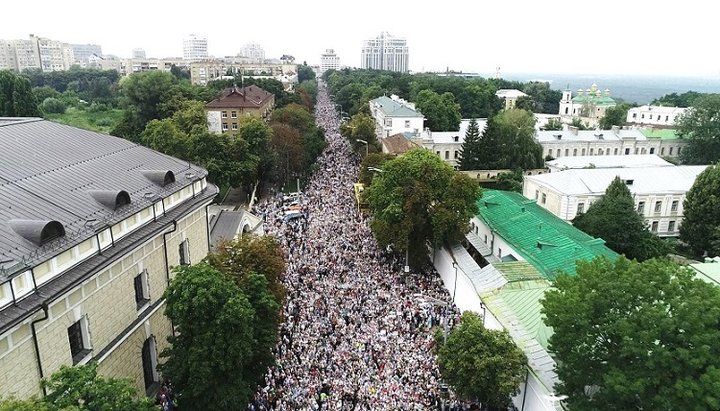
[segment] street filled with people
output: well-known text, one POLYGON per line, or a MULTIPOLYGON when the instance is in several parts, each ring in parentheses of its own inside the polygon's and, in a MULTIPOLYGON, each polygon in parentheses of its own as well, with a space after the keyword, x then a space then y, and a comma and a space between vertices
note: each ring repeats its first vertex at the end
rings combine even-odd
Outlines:
POLYGON ((357 181, 359 161, 348 140, 339 134, 340 117, 321 82, 315 114, 316 121, 325 131, 327 147, 318 160, 318 168, 303 191, 289 196, 280 194, 261 200, 254 210, 263 217, 266 234, 277 236, 287 254, 287 269, 283 280, 287 291, 278 343, 275 349, 276 364, 269 369, 248 410, 419 410, 438 409, 441 402, 447 401, 434 353, 435 342, 430 328, 450 329, 459 316, 438 275, 430 268, 404 274, 405 261, 379 248, 369 228, 368 219, 359 212, 353 193, 353 183, 357 181))

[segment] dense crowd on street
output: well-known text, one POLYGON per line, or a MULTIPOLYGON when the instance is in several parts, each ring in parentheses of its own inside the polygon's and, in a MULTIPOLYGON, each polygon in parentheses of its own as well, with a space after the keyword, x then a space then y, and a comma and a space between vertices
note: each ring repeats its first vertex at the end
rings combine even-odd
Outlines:
MULTIPOLYGON (((301 213, 293 210, 293 218, 287 218, 282 193, 260 201, 254 210, 263 216, 266 234, 277 236, 287 253, 287 269, 283 280, 287 291, 278 343, 275 349, 276 365, 269 369, 248 410, 436 410, 445 397, 440 391, 441 378, 433 351, 434 339, 430 331, 433 326, 448 329, 459 318, 438 275, 429 269, 419 273, 415 271, 405 276, 402 268, 405 264, 379 248, 369 229, 367 219, 358 211, 353 194, 353 185, 357 177, 359 162, 348 141, 339 134, 340 118, 321 83, 315 114, 317 122, 325 131, 328 146, 318 160, 319 168, 297 200, 301 213)), ((456 403, 453 409, 465 409, 456 403)))

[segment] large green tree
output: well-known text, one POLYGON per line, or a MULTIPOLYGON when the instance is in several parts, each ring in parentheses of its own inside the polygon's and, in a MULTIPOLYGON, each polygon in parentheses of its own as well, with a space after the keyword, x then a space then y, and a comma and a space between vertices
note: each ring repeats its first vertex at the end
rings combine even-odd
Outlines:
POLYGON ((301 82, 309 80, 315 80, 316 76, 316 74, 313 69, 304 62, 303 65, 298 65, 298 82, 302 83, 301 82))
POLYGON ((709 95, 696 99, 694 106, 676 120, 677 133, 682 138, 687 140, 688 144, 681 153, 681 160, 686 164, 711 164, 720 161, 720 95, 709 95))
POLYGON ((0 117, 30 117, 39 116, 38 103, 32 91, 31 83, 26 77, 18 75, 8 70, 0 70, 0 117))
POLYGON ((469 221, 477 212, 476 201, 481 193, 477 183, 465 175, 454 171, 451 166, 426 149, 413 149, 401 156, 383 163, 382 172, 377 173, 367 191, 367 198, 372 215, 371 228, 381 247, 392 245, 395 252, 402 253, 409 250, 411 265, 418 266, 427 260, 427 241, 435 246, 450 242, 460 241, 469 228, 469 221))
POLYGON ((461 120, 460 105, 455 102, 455 98, 453 94, 449 92, 439 94, 431 90, 427 89, 419 92, 415 101, 417 109, 425 116, 425 126, 433 131, 457 131, 461 120))
POLYGON ((636 211, 632 194, 625 183, 620 177, 616 177, 607 188, 605 194, 591 205, 586 213, 578 214, 572 221, 574 226, 590 235, 604 239, 608 247, 632 259, 635 258, 641 261, 651 258, 663 256, 670 252, 669 246, 655 235, 649 232, 642 216, 636 211))
POLYGON ((350 121, 345 123, 340 126, 340 131, 342 135, 349 139, 354 148, 359 152, 364 153, 367 147, 368 153, 380 151, 380 145, 377 139, 375 128, 375 123, 372 117, 366 114, 360 113, 351 117, 350 121), (357 141, 362 140, 368 143, 366 148, 365 145, 367 144, 357 141))
POLYGON ((618 126, 622 127, 626 123, 627 115, 630 105, 625 103, 622 103, 615 106, 607 108, 605 112, 605 116, 600 119, 599 124, 599 129, 604 130, 609 130, 614 126, 618 126))
POLYGON ((485 130, 481 139, 475 166, 479 169, 533 169, 543 167, 542 147, 535 138, 535 119, 532 113, 525 110, 511 109, 502 111, 488 120, 485 130))
POLYGON ((254 356, 255 340, 254 324, 256 313, 248 297, 237 284, 222 273, 205 262, 192 266, 183 266, 176 268, 176 275, 165 293, 166 303, 165 313, 175 326, 176 333, 169 338, 171 345, 160 354, 167 359, 160 367, 163 373, 171 379, 176 390, 181 394, 178 405, 182 410, 232 409, 249 401, 256 387, 254 356))
POLYGON ((477 170, 481 168, 480 160, 483 156, 482 149, 481 136, 477 120, 473 118, 470 122, 466 131, 463 143, 460 152, 460 162, 459 166, 461 170, 477 170))
POLYGON ((566 395, 568 407, 574 411, 617 410, 691 411, 720 410, 720 343, 720 288, 696 279, 692 271, 665 260, 651 260, 640 263, 621 257, 615 262, 599 257, 594 260, 577 262, 577 276, 558 275, 553 289, 545 294, 542 311, 546 318, 545 322, 554 331, 548 343, 557 360, 557 372, 561 382, 556 387, 558 393, 566 395))
POLYGON ((176 100, 169 98, 173 92, 173 86, 178 82, 177 78, 168 72, 158 71, 145 72, 132 74, 120 83, 120 90, 125 102, 124 108, 125 112, 122 121, 113 131, 113 135, 121 136, 132 141, 138 141, 141 134, 148 122, 155 119, 163 119, 171 116, 173 112, 168 103, 176 100))
POLYGON ((510 397, 515 394, 523 381, 526 373, 527 357, 511 338, 507 331, 488 330, 484 327, 482 317, 468 311, 462 315, 460 323, 449 335, 446 342, 439 345, 438 354, 438 363, 442 376, 451 385, 458 396, 466 400, 477 401, 488 406, 490 410, 506 410, 510 402, 510 397))
POLYGON ((685 198, 683 210, 683 222, 680 228, 680 238, 689 244, 695 254, 701 256, 706 250, 709 254, 720 255, 720 210, 720 165, 711 165, 699 174, 685 198))
POLYGON ((40 399, 34 398, 27 400, 16 400, 12 399, 0 401, 0 411, 144 411, 159 411, 152 401, 137 392, 133 383, 129 380, 122 379, 104 378, 97 375, 97 363, 91 363, 81 366, 73 367, 63 366, 49 378, 41 382, 48 391, 48 395, 40 399))
POLYGON ((703 96, 703 94, 698 92, 692 91, 688 91, 680 94, 674 92, 663 96, 652 101, 650 105, 656 105, 672 107, 689 107, 693 106, 695 102, 699 97, 703 96))

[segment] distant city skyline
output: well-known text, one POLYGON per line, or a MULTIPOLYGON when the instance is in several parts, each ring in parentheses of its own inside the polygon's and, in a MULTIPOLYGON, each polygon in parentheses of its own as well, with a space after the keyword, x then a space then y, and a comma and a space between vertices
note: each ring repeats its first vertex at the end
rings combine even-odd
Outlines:
POLYGON ((693 0, 665 5, 611 0, 603 2, 601 7, 588 7, 568 0, 474 3, 452 0, 429 8, 410 3, 369 0, 357 6, 315 1, 301 3, 277 0, 265 10, 258 2, 251 7, 253 18, 219 18, 213 13, 202 14, 196 9, 163 2, 144 2, 129 0, 112 9, 87 0, 64 2, 39 0, 32 6, 41 12, 29 15, 25 6, 13 1, 4 7, 3 14, 15 18, 6 18, 0 26, 0 39, 25 39, 31 34, 73 44, 99 44, 105 53, 129 58, 133 49, 142 47, 148 57, 182 57, 183 39, 192 34, 207 37, 209 54, 216 57, 236 55, 245 44, 256 43, 263 47, 267 58, 278 58, 284 54, 292 54, 299 63, 318 64, 325 49, 334 49, 344 66, 360 67, 362 42, 384 31, 406 39, 410 55, 410 70, 416 72, 454 70, 492 75, 499 66, 501 73, 526 73, 613 74, 720 77, 720 55, 714 52, 715 12, 711 3, 693 0))

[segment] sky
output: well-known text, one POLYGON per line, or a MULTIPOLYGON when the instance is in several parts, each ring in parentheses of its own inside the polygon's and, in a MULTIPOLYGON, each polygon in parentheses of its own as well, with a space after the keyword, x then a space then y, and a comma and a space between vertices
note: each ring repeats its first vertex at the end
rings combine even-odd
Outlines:
POLYGON ((101 44, 103 53, 130 58, 132 48, 144 48, 148 57, 182 57, 182 39, 191 33, 207 37, 209 53, 217 57, 236 55, 244 44, 252 42, 262 45, 268 58, 278 58, 284 54, 294 55, 296 61, 317 64, 324 49, 334 48, 343 66, 359 67, 363 40, 375 37, 383 31, 407 39, 411 71, 443 71, 447 69, 492 75, 499 66, 501 73, 529 73, 687 76, 720 79, 720 55, 717 51, 717 16, 715 2, 704 0, 686 0, 679 2, 662 2, 643 0, 604 0, 591 2, 558 0, 505 0, 424 2, 400 0, 329 1, 311 0, 300 1, 280 0, 224 3, 153 0, 125 0, 117 2, 78 0, 34 0, 30 11, 27 3, 12 1, 3 5, 3 17, 0 27, 0 39, 28 38, 29 33, 69 43, 101 44))

